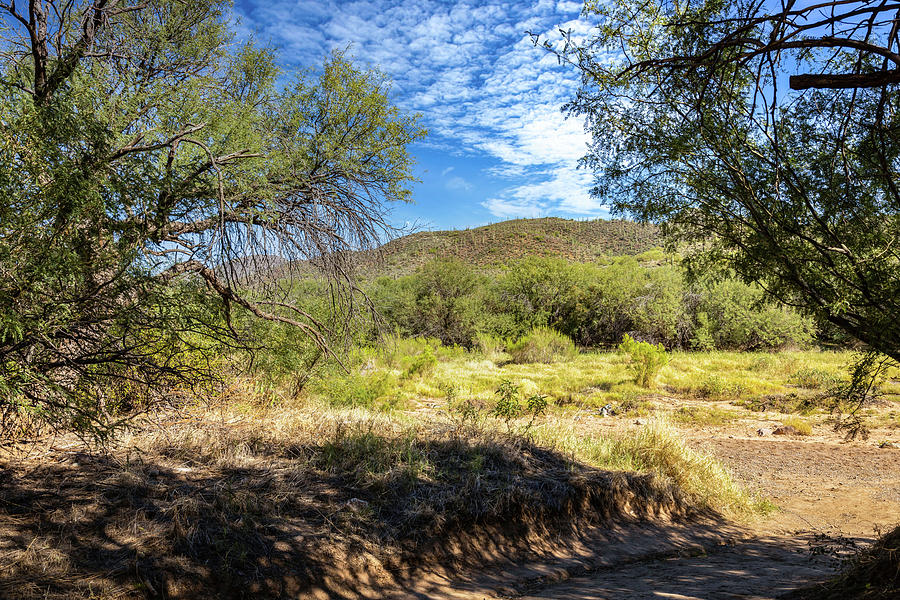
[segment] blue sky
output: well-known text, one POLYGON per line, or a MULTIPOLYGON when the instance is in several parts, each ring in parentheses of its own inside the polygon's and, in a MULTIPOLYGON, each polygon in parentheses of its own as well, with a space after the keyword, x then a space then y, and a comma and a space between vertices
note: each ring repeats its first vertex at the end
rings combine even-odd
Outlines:
POLYGON ((399 226, 411 221, 426 229, 464 228, 511 218, 548 215, 579 218, 609 216, 597 200, 589 197, 590 174, 575 168, 589 141, 582 122, 564 117, 559 108, 573 96, 579 82, 575 70, 559 66, 555 58, 533 45, 526 31, 554 34, 559 27, 585 33, 588 25, 579 19, 581 3, 564 0, 540 0, 535 2, 495 0, 449 2, 434 0, 236 0, 235 11, 242 33, 277 48, 284 67, 316 67, 332 49, 350 48, 357 63, 376 65, 394 79, 394 102, 407 111, 420 113, 430 137, 410 148, 417 161, 416 173, 421 182, 414 187, 415 205, 395 207, 393 219, 399 226))

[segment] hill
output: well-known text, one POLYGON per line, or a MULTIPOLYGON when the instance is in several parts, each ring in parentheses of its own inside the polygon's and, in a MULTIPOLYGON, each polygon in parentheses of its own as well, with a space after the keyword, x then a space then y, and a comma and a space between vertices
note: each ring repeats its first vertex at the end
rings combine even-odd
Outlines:
POLYGON ((656 247, 661 243, 657 227, 621 220, 572 220, 549 217, 536 219, 516 219, 471 229, 461 230, 417 232, 391 241, 381 247, 368 267, 380 274, 399 275, 409 273, 433 258, 452 258, 478 267, 491 267, 528 256, 555 257, 578 262, 592 261, 600 257, 637 254, 656 247))

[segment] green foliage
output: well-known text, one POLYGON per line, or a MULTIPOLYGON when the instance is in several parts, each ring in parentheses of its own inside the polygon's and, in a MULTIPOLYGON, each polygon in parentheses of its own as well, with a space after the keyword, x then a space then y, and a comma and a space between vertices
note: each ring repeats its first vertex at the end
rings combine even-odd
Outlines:
POLYGON ((537 418, 545 413, 548 406, 547 396, 540 394, 531 394, 526 400, 526 410, 530 415, 530 420, 525 429, 527 432, 532 426, 537 418))
POLYGON ((492 414, 504 420, 509 430, 511 421, 520 416, 522 410, 519 395, 519 387, 507 379, 503 379, 495 392, 496 399, 492 414))
POLYGON ((399 327, 404 334, 437 338, 444 344, 471 347, 475 342, 480 303, 477 291, 482 280, 468 267, 460 262, 448 260, 434 260, 422 266, 415 276, 407 276, 394 280, 383 277, 375 280, 372 296, 381 313, 399 327))
MULTIPOLYGON (((512 429, 511 421, 523 415, 523 408, 520 396, 520 386, 515 385, 509 379, 503 379, 495 392, 496 399, 492 414, 505 422, 508 432, 512 429)), ((528 396, 525 401, 524 411, 530 415, 530 419, 524 428, 525 432, 529 431, 538 417, 544 414, 548 406, 547 396, 536 393, 528 396)))
POLYGON ((516 326, 515 330, 502 332, 507 337, 519 338, 538 326, 558 328, 567 319, 584 283, 577 266, 560 259, 535 258, 533 257, 514 262, 498 281, 494 299, 495 306, 511 316, 512 323, 516 326))
POLYGON ((765 299, 760 289, 734 279, 686 284, 681 266, 675 260, 656 266, 645 266, 632 257, 620 257, 604 265, 570 263, 561 259, 531 258, 513 262, 503 269, 484 275, 476 274, 472 268, 454 261, 431 261, 416 274, 398 279, 380 278, 371 283, 370 294, 382 315, 405 335, 436 336, 446 343, 457 343, 469 347, 478 345, 491 360, 503 360, 500 339, 521 339, 538 326, 553 329, 584 346, 615 346, 627 332, 672 347, 689 347, 700 350, 725 349, 777 349, 810 344, 815 327, 810 319, 765 299))
POLYGON ((669 358, 662 344, 653 345, 642 341, 637 341, 626 333, 619 347, 619 352, 628 355, 630 359, 629 369, 638 385, 644 387, 650 387, 661 369, 668 363, 669 358))
POLYGON ((434 368, 437 364, 437 359, 430 344, 426 344, 422 352, 414 357, 411 363, 404 373, 405 378, 413 377, 418 375, 425 376, 429 375, 433 372, 434 368))
POLYGON ((733 279, 727 279, 703 286, 697 308, 697 323, 691 343, 695 349, 710 350, 714 348, 743 350, 778 349, 790 346, 804 347, 811 342, 814 329, 812 322, 795 312, 765 301, 763 292, 759 287, 748 285, 733 279))
POLYGON ((49 25, 26 35, 15 18, 1 34, 5 45, 24 44, 25 52, 4 54, 0 87, 0 273, 0 412, 24 409, 51 426, 102 436, 132 405, 189 390, 211 389, 223 368, 221 356, 258 349, 256 334, 273 335, 274 348, 254 364, 279 376, 297 373, 337 337, 344 319, 326 321, 297 303, 286 302, 283 286, 268 283, 267 273, 292 274, 291 259, 315 259, 332 284, 323 288, 332 310, 346 315, 357 304, 341 263, 347 251, 373 246, 382 239, 384 202, 408 200, 413 176, 407 144, 424 135, 415 118, 403 114, 389 102, 389 84, 379 71, 356 69, 341 52, 325 60, 317 76, 283 77, 270 51, 232 41, 230 4, 222 0, 157 2, 109 12, 90 28, 92 3, 74 2, 61 11, 45 11, 49 25), (54 32, 83 31, 90 54, 72 46, 81 35, 48 39, 54 32), (247 319, 273 320, 294 328, 253 329, 247 319), (295 332, 314 341, 301 343, 295 332))
MULTIPOLYGON (((885 81, 856 87, 845 78, 844 85, 833 84, 834 70, 852 73, 851 78, 866 79, 883 70, 881 52, 892 36, 887 20, 867 29, 859 29, 856 5, 837 6, 822 26, 847 32, 849 39, 837 49, 812 22, 817 19, 812 8, 781 7, 781 12, 768 2, 751 5, 715 0, 688 2, 618 0, 586 3, 585 16, 598 24, 591 35, 547 48, 582 72, 582 88, 566 107, 572 115, 586 119, 594 140, 582 163, 597 175, 593 193, 610 202, 615 213, 665 226, 670 242, 684 249, 689 270, 696 278, 724 265, 746 282, 759 282, 770 297, 797 307, 900 361, 900 273, 895 243, 900 233, 900 98, 885 81), (787 89, 775 82, 799 69, 804 73, 821 76, 817 85, 787 89), (803 35, 803 45, 792 41, 803 35)), ((796 319, 776 309, 764 313, 759 332, 737 309, 734 325, 704 310, 720 329, 726 343, 735 347, 759 347, 807 337, 796 319)), ((694 338, 698 347, 708 347, 709 335, 694 338)))
POLYGON ((508 347, 508 351, 514 363, 549 363, 569 359, 575 356, 577 352, 574 344, 570 338, 554 330, 544 326, 534 328, 526 335, 508 347))

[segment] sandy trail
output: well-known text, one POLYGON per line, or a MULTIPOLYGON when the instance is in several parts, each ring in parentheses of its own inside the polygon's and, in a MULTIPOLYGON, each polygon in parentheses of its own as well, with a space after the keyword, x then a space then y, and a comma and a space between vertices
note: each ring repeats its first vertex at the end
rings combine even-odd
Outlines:
POLYGON ((711 450, 743 479, 775 501, 782 510, 744 534, 751 537, 729 544, 707 547, 705 553, 644 560, 610 568, 604 568, 554 584, 537 586, 531 591, 511 596, 522 599, 555 598, 560 600, 665 599, 689 600, 735 599, 769 600, 832 574, 837 561, 827 556, 811 556, 810 549, 841 536, 860 542, 872 541, 878 529, 884 530, 900 521, 900 450, 860 442, 845 444, 823 438, 808 440, 727 436, 692 440, 690 444, 711 450))

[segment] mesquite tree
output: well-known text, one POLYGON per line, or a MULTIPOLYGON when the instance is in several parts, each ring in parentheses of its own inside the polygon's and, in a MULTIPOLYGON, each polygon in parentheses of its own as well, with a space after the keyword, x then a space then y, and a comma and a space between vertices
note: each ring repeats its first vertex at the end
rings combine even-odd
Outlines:
POLYGON ((896 87, 900 79, 900 3, 855 1, 808 3, 723 2, 719 0, 587 2, 583 13, 597 25, 588 36, 564 33, 561 45, 545 41, 551 50, 582 73, 582 87, 565 109, 586 119, 594 140, 582 163, 597 175, 593 193, 608 200, 615 211, 661 224, 673 240, 683 243, 695 271, 723 263, 746 279, 760 283, 777 299, 810 311, 886 355, 900 360, 900 96, 896 87))
POLYGON ((326 59, 319 74, 291 77, 276 69, 273 53, 249 43, 237 44, 229 30, 229 5, 222 0, 94 0, 89 2, 34 0, 21 7, 15 1, 3 6, 0 138, 0 414, 7 423, 24 409, 55 425, 102 433, 122 406, 132 406, 161 391, 208 382, 221 349, 243 348, 249 342, 232 316, 235 311, 290 325, 324 349, 356 302, 350 262, 353 252, 375 246, 391 228, 385 218, 387 202, 408 200, 412 165, 406 146, 424 133, 413 116, 402 115, 389 101, 387 80, 376 71, 357 70, 340 52, 326 59), (298 270, 326 274, 336 318, 326 322, 305 311, 285 293, 284 280, 298 270))

